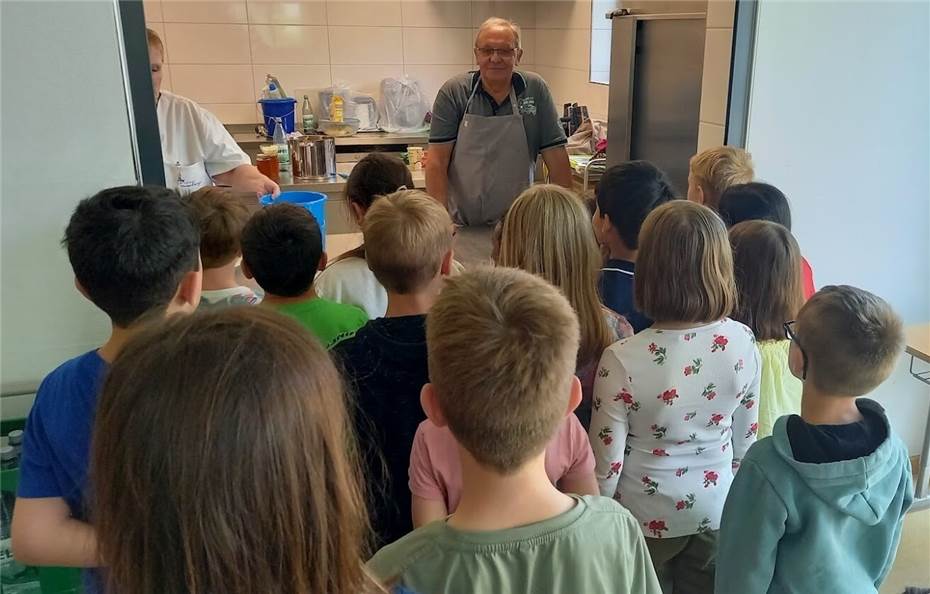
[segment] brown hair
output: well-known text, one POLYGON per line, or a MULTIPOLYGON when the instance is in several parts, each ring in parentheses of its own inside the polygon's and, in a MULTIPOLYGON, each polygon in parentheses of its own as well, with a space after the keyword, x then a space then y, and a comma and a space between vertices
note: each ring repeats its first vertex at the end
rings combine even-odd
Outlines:
POLYGON ((807 380, 820 390, 830 394, 857 396, 870 392, 889 376, 903 347, 904 337, 902 321, 886 301, 867 291, 846 285, 824 287, 808 300, 798 315, 797 334, 799 345, 807 356, 809 363, 807 380))
MULTIPOLYGON (((399 157, 382 153, 370 153, 353 166, 352 170, 346 182, 346 193, 347 203, 354 203, 366 211, 370 208, 377 198, 396 192, 402 188, 413 189, 414 185, 410 169, 399 157)), ((338 256, 332 263, 351 257, 366 259, 366 248, 364 244, 338 256)))
POLYGON ((447 279, 446 286, 427 316, 427 336, 430 380, 435 388, 440 407, 455 437, 479 463, 503 474, 514 472, 528 460, 543 450, 566 413, 579 336, 577 317, 567 300, 556 288, 538 277, 516 269, 481 267, 447 279))
POLYGON ((451 250, 454 230, 452 221, 446 209, 430 196, 419 190, 403 190, 388 195, 372 204, 363 221, 363 232, 367 253, 367 262, 378 281, 390 292, 404 294, 416 292, 433 280, 439 272, 444 256, 451 250))
POLYGON ((240 255, 240 241, 243 229, 252 214, 247 206, 227 190, 216 187, 204 187, 190 194, 189 200, 200 227, 201 239, 201 258, 205 269, 223 267, 240 255))
POLYGON ((234 308, 219 312, 180 316, 142 332, 127 345, 110 370, 99 401, 92 451, 93 519, 111 588, 125 594, 251 592, 347 594, 376 589, 363 570, 363 541, 367 533, 367 519, 357 479, 354 438, 349 427, 340 377, 324 348, 291 319, 257 308, 234 308))
POLYGON ((798 245, 788 229, 779 224, 767 221, 753 220, 740 223, 730 229, 729 236, 733 252, 735 281, 738 291, 738 304, 732 313, 732 317, 750 327, 758 340, 777 340, 785 338, 783 322, 795 319, 804 301, 801 277, 801 257, 798 245))
POLYGON ((690 159, 690 173, 703 190, 705 199, 705 205, 716 210, 721 196, 725 190, 734 185, 752 182, 754 177, 754 169, 750 153, 740 148, 724 146, 704 150, 690 159))
POLYGON ((645 220, 640 235, 634 289, 635 305, 642 313, 658 322, 687 322, 704 323, 719 320, 730 314, 737 304, 737 292, 734 278, 732 253, 725 226, 718 216, 709 208, 683 200, 673 200, 653 210, 645 220))
POLYGON ((575 194, 559 186, 548 184, 533 185, 522 193, 511 206, 503 221, 499 261, 499 265, 519 268, 540 276, 562 290, 579 317, 581 329, 581 339, 577 362, 579 368, 599 358, 604 350, 613 341, 597 291, 597 282, 602 260, 594 235, 590 217, 583 203, 575 194))

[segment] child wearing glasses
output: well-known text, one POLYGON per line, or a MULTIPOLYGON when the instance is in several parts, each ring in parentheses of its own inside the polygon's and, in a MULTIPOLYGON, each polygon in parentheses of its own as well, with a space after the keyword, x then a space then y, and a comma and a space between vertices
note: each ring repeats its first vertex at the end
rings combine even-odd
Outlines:
POLYGON ((783 324, 791 345, 788 358, 790 369, 803 383, 801 414, 778 418, 771 437, 761 440, 749 450, 726 501, 720 535, 716 581, 716 593, 846 592, 877 593, 893 562, 901 532, 902 520, 914 497, 907 448, 892 431, 882 407, 870 399, 856 398, 872 391, 890 375, 903 346, 902 322, 885 301, 867 291, 847 286, 827 286, 813 296, 802 308, 796 321, 783 324))
POLYGON ((795 319, 804 301, 802 286, 799 247, 789 230, 782 225, 768 221, 750 220, 734 225, 729 232, 730 242, 733 249, 734 269, 739 301, 731 317, 750 327, 756 338, 762 361, 762 372, 759 396, 758 438, 770 435, 776 419, 783 415, 801 413, 801 382, 791 372, 788 366, 789 343, 784 334, 783 321, 795 319))
POLYGON ((635 308, 654 321, 652 326, 609 347, 602 356, 595 379, 593 412, 589 435, 596 459, 596 473, 601 495, 615 497, 634 514, 644 532, 651 557, 664 592, 704 594, 713 590, 717 532, 726 495, 742 457, 756 438, 760 368, 759 355, 751 329, 729 317, 737 300, 731 252, 724 223, 711 209, 688 201, 672 200, 650 212, 640 232, 634 291, 635 308))

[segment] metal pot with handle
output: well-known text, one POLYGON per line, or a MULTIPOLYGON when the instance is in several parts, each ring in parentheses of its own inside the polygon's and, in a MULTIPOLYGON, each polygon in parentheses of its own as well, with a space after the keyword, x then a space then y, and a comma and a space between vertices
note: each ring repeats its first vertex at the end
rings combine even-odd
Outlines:
POLYGON ((333 137, 318 135, 306 135, 290 139, 289 144, 293 165, 293 174, 296 179, 320 181, 336 176, 335 141, 333 137))

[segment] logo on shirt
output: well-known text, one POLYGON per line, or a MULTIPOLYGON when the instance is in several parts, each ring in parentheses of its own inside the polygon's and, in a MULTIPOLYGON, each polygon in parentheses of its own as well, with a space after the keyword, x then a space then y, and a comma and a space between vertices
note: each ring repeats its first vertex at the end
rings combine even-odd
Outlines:
POLYGON ((532 96, 526 96, 521 98, 518 102, 519 106, 519 110, 521 114, 530 115, 536 115, 537 109, 535 102, 535 98, 532 96))

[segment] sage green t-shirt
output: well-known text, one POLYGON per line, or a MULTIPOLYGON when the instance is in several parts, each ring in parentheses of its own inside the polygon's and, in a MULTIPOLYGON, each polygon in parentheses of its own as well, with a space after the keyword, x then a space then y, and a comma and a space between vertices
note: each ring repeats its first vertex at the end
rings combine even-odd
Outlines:
POLYGON ((428 524, 380 550, 367 565, 377 578, 416 592, 441 592, 449 594, 479 592, 535 593, 542 592, 563 593, 612 592, 638 594, 662 594, 659 586, 641 529, 633 516, 617 502, 605 497, 572 495, 577 504, 565 514, 541 522, 506 530, 487 532, 465 532, 454 529, 443 520, 428 524))
POLYGON ((306 301, 271 306, 280 312, 295 318, 316 336, 326 348, 330 348, 343 339, 353 335, 362 326, 368 321, 367 314, 361 309, 355 306, 337 303, 321 298, 314 298, 306 301))

